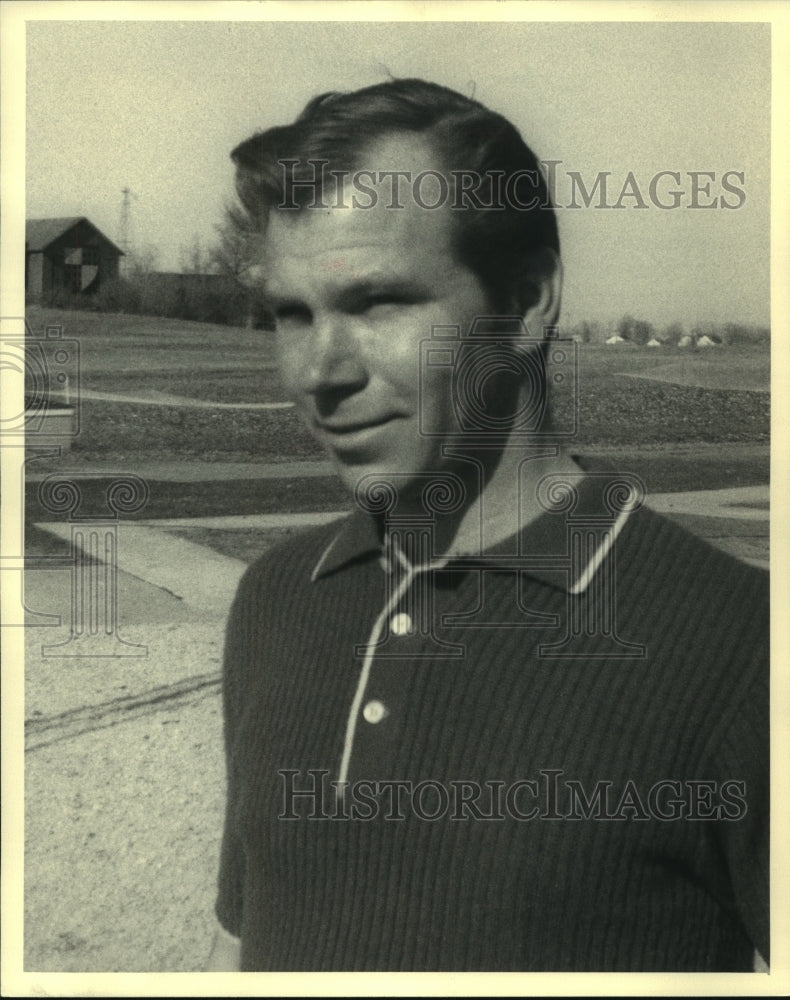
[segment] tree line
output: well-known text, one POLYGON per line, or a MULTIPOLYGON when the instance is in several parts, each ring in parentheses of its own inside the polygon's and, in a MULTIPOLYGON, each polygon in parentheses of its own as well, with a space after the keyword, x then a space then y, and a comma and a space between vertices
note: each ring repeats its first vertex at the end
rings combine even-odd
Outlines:
POLYGON ((603 344, 613 336, 621 337, 622 341, 642 346, 653 343, 669 346, 693 346, 705 336, 714 343, 729 345, 767 343, 770 339, 770 329, 756 324, 699 322, 686 326, 678 321, 663 325, 657 324, 626 314, 618 320, 609 324, 595 321, 582 321, 561 332, 560 336, 570 337, 580 343, 603 344))

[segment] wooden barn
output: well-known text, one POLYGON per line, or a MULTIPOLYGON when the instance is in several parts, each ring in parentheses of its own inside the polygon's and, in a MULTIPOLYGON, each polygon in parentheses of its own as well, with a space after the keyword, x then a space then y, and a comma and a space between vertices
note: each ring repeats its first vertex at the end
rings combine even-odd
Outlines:
POLYGON ((85 217, 26 220, 25 282, 26 298, 38 302, 59 289, 74 293, 93 293, 103 281, 118 276, 120 258, 124 253, 85 217))

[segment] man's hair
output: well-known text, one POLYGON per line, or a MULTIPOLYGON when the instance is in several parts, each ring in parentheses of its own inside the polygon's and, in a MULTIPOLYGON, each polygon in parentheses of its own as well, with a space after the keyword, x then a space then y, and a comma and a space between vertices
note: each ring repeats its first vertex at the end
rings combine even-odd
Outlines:
POLYGON ((328 161, 328 170, 349 172, 374 167, 365 161, 365 154, 377 140, 399 133, 424 135, 438 156, 442 174, 446 174, 456 217, 456 258, 478 276, 495 310, 523 312, 535 298, 531 279, 546 268, 546 248, 560 254, 556 217, 539 163, 514 126, 505 117, 446 87, 412 78, 386 82, 348 93, 325 93, 312 99, 292 125, 274 127, 254 135, 233 150, 238 195, 256 227, 263 231, 270 211, 285 203, 286 196, 299 206, 315 201, 318 186, 303 185, 321 176, 312 161, 328 161), (456 189, 458 170, 479 178, 474 207, 456 189))

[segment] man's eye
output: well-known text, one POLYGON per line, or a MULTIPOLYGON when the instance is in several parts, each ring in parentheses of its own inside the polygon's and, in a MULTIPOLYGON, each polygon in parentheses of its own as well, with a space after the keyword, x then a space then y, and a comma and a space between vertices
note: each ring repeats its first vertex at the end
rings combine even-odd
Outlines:
POLYGON ((383 293, 381 294, 368 297, 361 304, 359 312, 368 312, 375 309, 403 307, 408 304, 407 299, 403 296, 392 294, 383 293))

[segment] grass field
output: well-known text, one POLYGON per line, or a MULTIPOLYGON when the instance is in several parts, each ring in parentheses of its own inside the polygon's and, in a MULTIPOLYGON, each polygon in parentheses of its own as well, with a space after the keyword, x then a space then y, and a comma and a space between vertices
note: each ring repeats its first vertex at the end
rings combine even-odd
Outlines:
MULTIPOLYGON (((164 404, 93 400, 86 394, 80 403, 80 432, 71 448, 74 460, 131 462, 149 459, 220 461, 272 461, 319 456, 319 450, 292 411, 198 408, 188 405, 188 400, 241 403, 279 402, 284 398, 278 384, 271 333, 146 317, 70 312, 33 308, 27 316, 35 332, 49 325, 62 325, 64 336, 80 340, 80 389, 148 399, 163 394, 183 400, 164 404)), ((690 352, 675 348, 656 349, 578 345, 578 380, 580 404, 574 444, 587 447, 668 445, 674 443, 768 443, 770 360, 767 345, 722 347, 690 352)), ((558 400, 557 418, 566 423, 572 415, 568 401, 558 400)))

